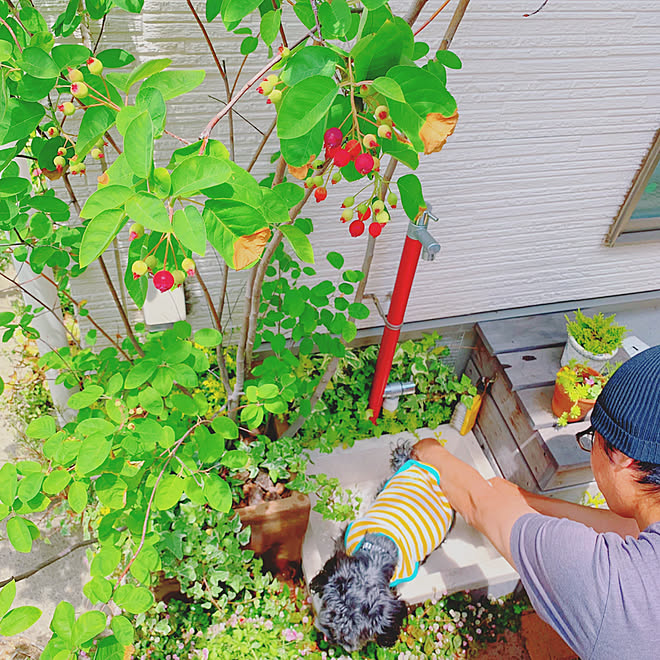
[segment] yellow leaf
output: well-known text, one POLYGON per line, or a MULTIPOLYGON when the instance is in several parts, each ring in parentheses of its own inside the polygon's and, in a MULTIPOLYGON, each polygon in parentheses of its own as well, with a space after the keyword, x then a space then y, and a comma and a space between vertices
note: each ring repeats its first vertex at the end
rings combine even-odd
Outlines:
POLYGON ((424 144, 424 154, 430 154, 440 151, 444 145, 447 139, 454 131, 459 116, 457 111, 450 117, 446 117, 439 113, 429 113, 424 124, 420 130, 420 137, 424 144))
POLYGON ((308 166, 297 167, 291 166, 293 165, 288 165, 288 170, 291 175, 296 178, 300 180, 304 180, 307 176, 308 172, 308 166))
POLYGON ((234 269, 239 270, 246 268, 262 255, 263 250, 271 235, 271 231, 268 226, 257 231, 250 235, 240 237, 234 244, 234 269))

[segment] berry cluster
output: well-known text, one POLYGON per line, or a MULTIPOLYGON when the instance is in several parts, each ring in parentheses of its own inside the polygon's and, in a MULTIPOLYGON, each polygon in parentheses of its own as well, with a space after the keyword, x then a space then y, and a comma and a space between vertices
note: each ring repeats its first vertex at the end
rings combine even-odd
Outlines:
POLYGON ((267 97, 266 104, 279 104, 282 98, 282 90, 278 87, 284 84, 276 74, 271 74, 261 82, 261 83, 257 88, 257 92, 267 97))
MULTIPOLYGON (((100 102, 109 105, 114 105, 108 98, 92 90, 84 81, 84 75, 82 71, 68 67, 67 77, 71 83, 69 88, 72 100, 60 102, 56 107, 64 116, 59 124, 55 123, 48 126, 44 131, 46 136, 51 139, 62 137, 66 146, 61 146, 53 160, 56 172, 60 175, 66 171, 70 174, 85 174, 87 165, 75 154, 67 158, 67 154, 75 145, 74 139, 63 131, 64 120, 75 113, 77 108, 73 101, 75 98, 82 107, 86 107, 81 100, 89 96, 94 99, 94 103, 100 102)), ((103 62, 91 56, 86 62, 89 73, 95 75, 100 75, 103 70, 103 62)), ((93 159, 99 160, 104 158, 103 147, 108 144, 101 138, 96 143, 90 154, 93 159)), ((43 171, 36 166, 33 170, 34 175, 48 174, 49 170, 43 171)))
MULTIPOLYGON (((168 269, 167 264, 168 249, 171 245, 171 234, 163 234, 160 240, 143 259, 139 259, 133 262, 131 269, 134 281, 145 275, 151 275, 156 289, 162 293, 182 285, 187 276, 193 276, 197 270, 194 260, 188 257, 183 258, 179 268, 175 254, 175 250, 171 249, 171 254, 174 261, 174 269, 168 269), (155 253, 163 241, 166 241, 165 255, 161 269, 155 253)), ((141 223, 133 223, 129 229, 129 238, 131 241, 144 237, 145 229, 141 223)))

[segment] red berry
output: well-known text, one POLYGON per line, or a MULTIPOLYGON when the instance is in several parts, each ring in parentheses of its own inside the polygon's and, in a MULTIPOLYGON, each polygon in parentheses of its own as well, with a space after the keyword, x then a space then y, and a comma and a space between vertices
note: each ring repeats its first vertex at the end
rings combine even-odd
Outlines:
POLYGON ((336 147, 340 145, 343 139, 343 132, 338 128, 334 127, 327 130, 324 135, 324 144, 326 148, 336 147))
POLYGON ((374 166, 374 159, 370 154, 366 153, 362 153, 355 158, 355 166, 357 171, 361 174, 367 174, 373 170, 374 166))
POLYGON ((351 155, 346 149, 337 149, 334 154, 334 161, 335 165, 339 167, 343 167, 349 163, 352 160, 351 155))
POLYGON ((366 222, 371 216, 371 208, 367 208, 367 210, 363 213, 362 213, 358 211, 358 217, 360 221, 366 222))
POLYGON ((167 270, 164 269, 155 273, 153 279, 154 286, 161 292, 167 291, 171 289, 174 283, 174 278, 172 274, 167 270))
POLYGON ((345 146, 346 152, 347 150, 352 160, 354 160, 361 152, 361 146, 358 140, 353 139, 349 140, 345 146))
POLYGON ((322 201, 326 199, 327 195, 327 189, 324 187, 319 187, 314 190, 314 195, 316 199, 317 203, 322 201))
POLYGON ((349 233, 354 237, 360 236, 364 231, 364 227, 365 229, 364 223, 360 220, 354 220, 349 226, 349 233))
POLYGON ((379 236, 382 230, 382 225, 377 222, 372 222, 369 227, 369 232, 371 236, 375 238, 379 236))

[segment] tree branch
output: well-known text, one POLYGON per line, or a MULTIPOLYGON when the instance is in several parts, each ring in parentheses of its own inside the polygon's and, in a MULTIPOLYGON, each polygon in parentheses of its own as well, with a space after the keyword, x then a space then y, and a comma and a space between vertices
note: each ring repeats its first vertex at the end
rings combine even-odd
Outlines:
POLYGON ((266 144, 276 126, 277 120, 277 115, 271 125, 267 131, 264 135, 249 165, 245 171, 250 172, 258 159, 266 144))
POLYGON ((43 569, 64 558, 76 550, 93 544, 97 542, 97 539, 93 538, 79 542, 68 548, 62 551, 53 557, 39 564, 32 569, 20 574, 4 580, 0 581, 0 589, 13 580, 16 582, 26 579, 43 569))

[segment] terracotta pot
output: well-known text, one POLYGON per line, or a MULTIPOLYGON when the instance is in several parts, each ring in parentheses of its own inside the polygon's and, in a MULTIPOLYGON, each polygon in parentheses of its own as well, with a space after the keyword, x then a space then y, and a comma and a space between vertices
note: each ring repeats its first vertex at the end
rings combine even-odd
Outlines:
MULTIPOLYGON (((569 397, 565 389, 556 381, 552 401, 552 409, 555 416, 560 417, 565 412, 569 412, 575 403, 569 397)), ((579 416, 568 416, 568 422, 574 422, 579 421, 585 418, 587 414, 595 405, 596 399, 580 399, 576 402, 580 410, 579 416)), ((601 377, 600 373, 594 369, 584 366, 583 372, 595 377, 601 377)))
POLYGON ((295 492, 288 497, 236 509, 243 524, 251 526, 251 537, 248 548, 263 557, 266 564, 278 570, 286 570, 290 565, 300 563, 302 555, 302 545, 308 523, 310 510, 310 501, 307 495, 295 492))

